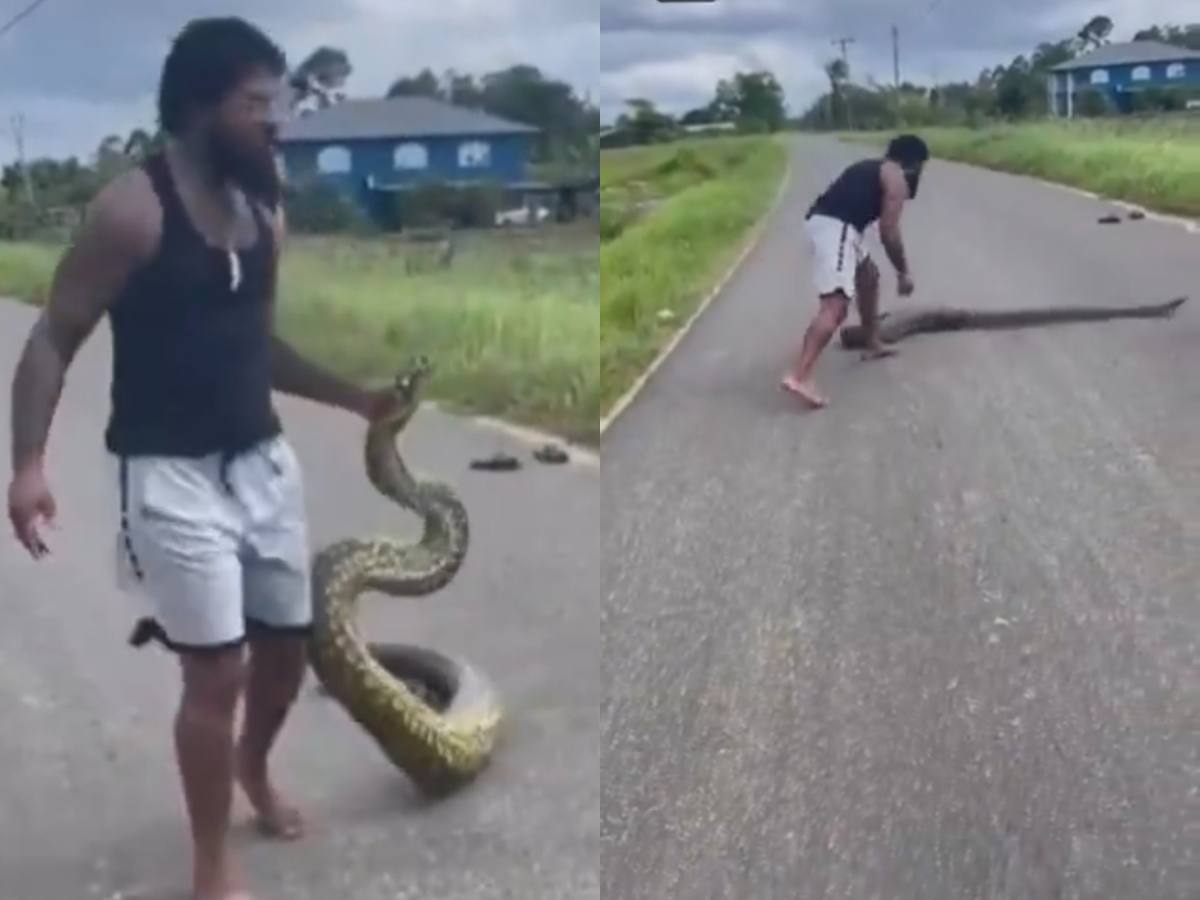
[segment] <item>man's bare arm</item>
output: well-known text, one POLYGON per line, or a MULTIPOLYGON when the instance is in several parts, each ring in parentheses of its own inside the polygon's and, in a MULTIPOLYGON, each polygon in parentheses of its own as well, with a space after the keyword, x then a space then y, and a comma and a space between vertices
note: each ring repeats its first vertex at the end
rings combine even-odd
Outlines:
MULTIPOLYGON (((365 416, 370 414, 373 398, 369 393, 306 359, 275 333, 272 337, 271 377, 273 388, 281 392, 365 416)), ((274 232, 276 257, 271 299, 273 310, 276 303, 278 276, 282 248, 286 235, 286 224, 281 206, 274 219, 274 232)))
POLYGON ((883 204, 880 219, 880 238, 890 260, 898 273, 904 274, 908 272, 907 261, 900 230, 900 218, 904 204, 908 197, 908 187, 902 169, 894 163, 888 162, 882 168, 881 177, 883 185, 883 204))
POLYGON ((145 200, 149 187, 138 183, 139 172, 111 184, 93 202, 72 246, 64 255, 55 272, 48 302, 32 329, 15 372, 12 388, 12 462, 15 472, 41 463, 68 369, 79 350, 137 266, 152 253, 161 227, 161 215, 145 200))

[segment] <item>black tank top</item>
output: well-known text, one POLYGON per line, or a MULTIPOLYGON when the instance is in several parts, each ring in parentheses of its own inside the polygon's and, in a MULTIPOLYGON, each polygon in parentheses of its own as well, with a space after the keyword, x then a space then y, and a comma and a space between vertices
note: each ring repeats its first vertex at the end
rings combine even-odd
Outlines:
POLYGON ((882 159, 869 159, 852 164, 818 197, 810 209, 808 215, 825 215, 850 224, 862 233, 881 216, 883 193, 881 179, 882 159))
POLYGON ((186 213, 163 154, 156 154, 144 164, 163 210, 161 242, 154 258, 135 273, 108 313, 113 334, 112 411, 106 433, 106 446, 120 456, 155 455, 197 457, 219 452, 227 459, 281 433, 281 424, 272 405, 270 371, 271 335, 269 296, 272 289, 273 233, 266 219, 252 203, 257 235, 252 247, 238 251, 242 278, 236 290, 232 288, 230 254, 208 243, 186 213))

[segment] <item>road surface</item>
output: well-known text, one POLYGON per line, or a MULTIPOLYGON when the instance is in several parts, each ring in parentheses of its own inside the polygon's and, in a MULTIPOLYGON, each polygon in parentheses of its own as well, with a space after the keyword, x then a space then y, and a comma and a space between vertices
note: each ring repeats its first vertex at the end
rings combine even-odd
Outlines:
POLYGON ((601 890, 608 900, 1190 900, 1200 899, 1200 693, 1197 590, 1200 570, 1200 237, 1156 220, 1101 227, 1104 203, 1026 180, 939 162, 931 165, 903 222, 918 293, 901 301, 883 257, 885 309, 907 302, 997 308, 1014 305, 1152 302, 1194 292, 1174 321, 1134 321, 910 339, 895 360, 867 363, 832 346, 816 372, 832 406, 807 415, 775 387, 814 308, 802 221, 810 199, 847 162, 870 151, 809 139, 795 145, 790 189, 762 241, 726 290, 605 438, 603 509, 606 582, 602 616, 601 890))
MULTIPOLYGON (((446 592, 413 601, 366 598, 361 621, 366 632, 445 648, 470 658, 494 678, 510 712, 506 736, 492 768, 464 792, 438 805, 425 805, 341 709, 315 692, 311 676, 280 747, 278 774, 310 816, 314 833, 301 844, 283 846, 251 837, 244 800, 237 805, 237 843, 261 900, 531 900, 535 898, 598 898, 598 734, 599 470, 593 465, 541 466, 523 445, 486 428, 423 410, 404 442, 412 466, 458 486, 472 516, 472 546, 463 569, 446 592), (516 453, 527 465, 517 473, 472 472, 468 461, 499 449, 516 453)), ((0 651, 0 900, 181 900, 191 864, 169 735, 178 682, 173 658, 153 647, 135 651, 124 643, 139 608, 112 585, 116 489, 100 434, 108 411, 107 332, 104 327, 73 369, 51 440, 51 472, 62 521, 49 561, 31 562, 12 540, 0 541, 0 591, 4 612, 0 651)), ((373 492, 361 470, 360 430, 342 415, 283 397, 280 412, 305 469, 314 541, 385 530, 416 538, 415 522, 373 492)), ((8 423, 8 380, 33 313, 17 305, 0 301, 0 368, 5 373, 0 412, 8 423)))

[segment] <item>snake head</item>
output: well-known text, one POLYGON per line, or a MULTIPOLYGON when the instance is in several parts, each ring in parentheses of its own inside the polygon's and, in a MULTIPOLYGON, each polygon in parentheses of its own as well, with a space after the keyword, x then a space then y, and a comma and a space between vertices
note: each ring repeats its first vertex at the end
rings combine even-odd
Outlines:
POLYGON ((411 362, 409 366, 398 373, 394 383, 394 389, 406 398, 414 396, 424 382, 432 372, 432 363, 426 356, 418 356, 411 362))

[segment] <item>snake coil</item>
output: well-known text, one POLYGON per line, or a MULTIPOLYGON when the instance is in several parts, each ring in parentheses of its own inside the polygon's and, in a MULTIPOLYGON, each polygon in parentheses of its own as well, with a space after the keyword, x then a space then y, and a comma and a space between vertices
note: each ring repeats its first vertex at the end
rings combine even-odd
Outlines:
POLYGON ((415 479, 398 453, 397 438, 417 410, 420 390, 432 369, 427 359, 419 358, 397 376, 394 385, 397 401, 392 413, 368 427, 364 449, 367 476, 379 493, 423 517, 423 537, 414 544, 386 538, 340 540, 316 552, 312 566, 314 627, 310 641, 310 663, 323 688, 372 737, 387 758, 423 790, 438 794, 468 781, 487 765, 493 751, 502 714, 494 689, 486 677, 471 665, 431 649, 404 644, 367 643, 354 627, 358 596, 368 590, 409 597, 428 595, 447 585, 462 566, 469 542, 468 516, 460 498, 449 485, 415 479))

